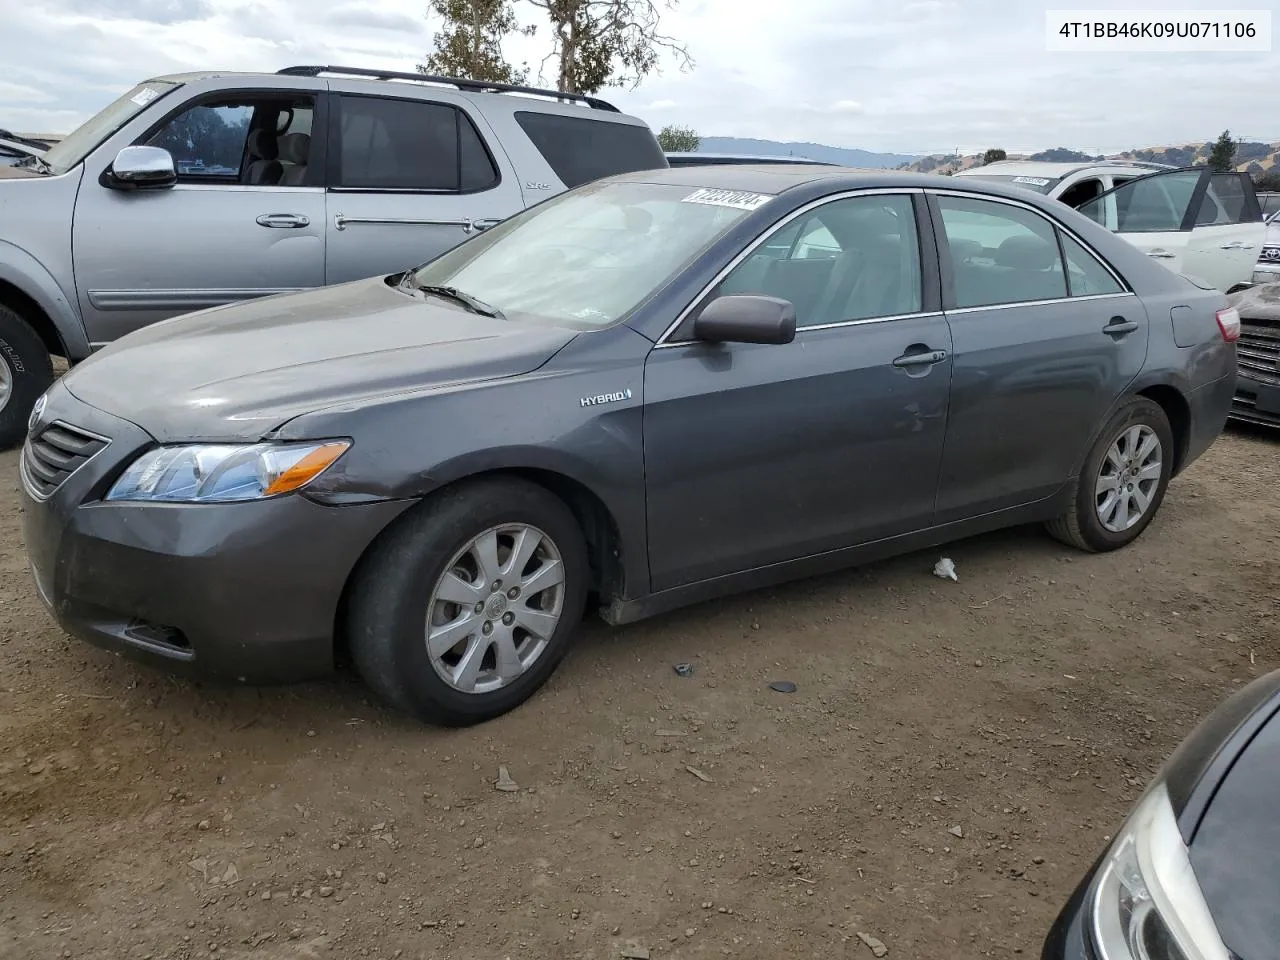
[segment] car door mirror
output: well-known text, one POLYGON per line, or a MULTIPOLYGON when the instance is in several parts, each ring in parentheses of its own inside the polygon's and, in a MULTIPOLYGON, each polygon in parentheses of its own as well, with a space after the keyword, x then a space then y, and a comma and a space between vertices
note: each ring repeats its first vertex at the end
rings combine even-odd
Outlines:
POLYGON ((130 146, 122 149, 117 155, 111 166, 109 173, 110 185, 123 189, 141 189, 170 187, 178 181, 172 154, 163 148, 148 146, 130 146))
POLYGON ((791 302, 774 297, 754 295, 730 295, 717 298, 707 305, 694 322, 693 334, 696 339, 709 342, 730 342, 777 345, 793 342, 796 332, 796 310, 791 302))

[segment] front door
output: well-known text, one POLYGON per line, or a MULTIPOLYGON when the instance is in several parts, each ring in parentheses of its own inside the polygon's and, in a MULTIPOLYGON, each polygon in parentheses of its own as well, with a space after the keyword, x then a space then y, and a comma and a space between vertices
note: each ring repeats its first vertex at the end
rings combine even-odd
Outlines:
POLYGON ((939 487, 936 522, 942 524, 1033 502, 1054 494, 1070 479, 1115 400, 1124 393, 1145 362, 1149 325, 1144 305, 1081 241, 1029 207, 1002 200, 955 196, 939 192, 932 199, 942 265, 944 302, 953 340, 952 388, 945 454, 939 487))
POLYGON ((523 208, 522 194, 513 169, 500 150, 490 150, 481 128, 488 130, 481 117, 469 113, 462 103, 343 94, 335 95, 330 147, 337 161, 328 197, 328 239, 326 255, 326 280, 330 284, 402 271, 422 264, 523 208))
POLYGON ((1251 181, 1246 174, 1215 173, 1204 167, 1163 172, 1132 180, 1079 207, 1080 212, 1111 229, 1170 269, 1224 291, 1241 282, 1250 281, 1266 232, 1251 181))
POLYGON ((645 370, 644 446, 651 576, 654 589, 663 589, 921 529, 931 523, 946 424, 951 345, 946 322, 939 311, 933 269, 923 272, 915 206, 909 192, 834 199, 794 218, 771 233, 708 295, 763 294, 790 300, 798 310, 796 340, 786 345, 711 344, 688 340, 688 323, 650 353, 645 370))
POLYGON ((93 169, 86 174, 76 204, 73 227, 74 266, 80 306, 90 341, 100 346, 144 325, 178 314, 265 295, 319 286, 324 284, 325 200, 322 184, 323 137, 312 138, 312 128, 323 129, 315 93, 241 92, 203 98, 180 106, 135 142, 168 149, 178 175, 178 184, 162 189, 121 190, 105 185, 93 169))

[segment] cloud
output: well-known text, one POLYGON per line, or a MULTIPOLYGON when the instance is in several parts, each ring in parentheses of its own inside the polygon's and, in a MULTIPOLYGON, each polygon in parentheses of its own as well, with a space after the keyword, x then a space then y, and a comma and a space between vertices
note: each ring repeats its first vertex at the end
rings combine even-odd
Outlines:
POLYGON ((362 4, 351 4, 339 7, 327 15, 326 21, 334 26, 360 27, 382 30, 412 33, 422 28, 422 17, 414 18, 400 12, 367 6, 362 4))
MULTIPOLYGON (((603 91, 603 97, 659 126, 674 122, 703 134, 814 142, 904 153, 938 152, 957 148, 1076 146, 1105 151, 1213 138, 1224 128, 1251 139, 1280 139, 1269 96, 1280 80, 1280 62, 1271 54, 1050 54, 1045 51, 1044 9, 1071 5, 1058 0, 911 0, 899 8, 874 0, 793 0, 781 8, 772 0, 685 0, 663 20, 663 30, 687 42, 697 67, 683 74, 669 57, 639 88, 603 91)), ((5 39, 5 75, 0 87, 0 126, 64 133, 140 80, 158 74, 204 69, 275 70, 292 63, 334 63, 411 71, 430 49, 432 32, 423 0, 46 0, 44 5, 0 2, 0 35, 5 39)), ((511 39, 508 57, 538 69, 551 44, 545 27, 532 37, 511 39)), ((1204 8, 1204 0, 1125 0, 1130 9, 1204 8)))

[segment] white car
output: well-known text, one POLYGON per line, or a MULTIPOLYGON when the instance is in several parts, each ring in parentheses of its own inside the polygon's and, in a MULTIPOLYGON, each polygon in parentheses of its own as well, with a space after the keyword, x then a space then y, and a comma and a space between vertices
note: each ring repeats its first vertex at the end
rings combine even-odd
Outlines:
POLYGON ((1252 285, 1266 230, 1251 179, 1243 173, 1216 173, 1205 167, 1179 168, 1156 164, 1105 161, 1089 164, 1044 163, 1029 161, 1002 161, 956 173, 957 178, 968 176, 1016 185, 1062 201, 1114 231, 1171 270, 1228 293, 1252 285))

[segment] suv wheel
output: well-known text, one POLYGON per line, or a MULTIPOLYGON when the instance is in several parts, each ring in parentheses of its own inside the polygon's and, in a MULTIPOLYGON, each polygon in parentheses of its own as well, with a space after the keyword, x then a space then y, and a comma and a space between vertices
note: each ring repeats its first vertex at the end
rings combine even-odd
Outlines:
POLYGON ((0 449, 8 449, 21 443, 27 432, 27 422, 35 402, 53 381, 51 358, 40 337, 19 314, 7 306, 0 304, 0 449))
POLYGON ((1163 500, 1172 472, 1174 449, 1173 437, 1167 416, 1159 405, 1145 398, 1134 397, 1117 411, 1100 435, 1089 455, 1077 481, 1071 510, 1048 524, 1049 533, 1061 541, 1087 551, 1100 552, 1118 549, 1134 541, 1151 521, 1163 500))
POLYGON ((466 483, 432 498, 401 518, 374 547, 358 572, 349 607, 348 628, 354 662, 366 683, 386 701, 428 722, 454 726, 478 723, 511 710, 544 684, 559 663, 582 616, 589 575, 586 547, 580 528, 568 507, 544 488, 522 481, 503 478, 466 483))

